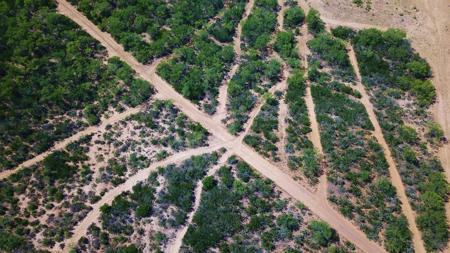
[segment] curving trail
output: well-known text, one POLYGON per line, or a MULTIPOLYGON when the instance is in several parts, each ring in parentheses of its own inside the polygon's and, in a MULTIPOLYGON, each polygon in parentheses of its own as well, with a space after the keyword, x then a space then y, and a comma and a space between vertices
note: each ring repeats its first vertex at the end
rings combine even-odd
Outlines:
POLYGON ((230 69, 229 74, 228 72, 227 77, 223 82, 223 83, 219 89, 218 100, 218 104, 215 115, 214 114, 214 119, 219 122, 225 118, 227 113, 227 106, 226 108, 228 94, 227 94, 228 84, 233 77, 237 71, 240 65, 241 59, 241 43, 242 25, 249 16, 254 5, 254 0, 249 0, 245 6, 245 10, 243 16, 236 29, 236 34, 233 40, 233 47, 236 55, 234 64, 230 69))
POLYGON ((281 9, 278 11, 277 18, 277 24, 279 32, 284 30, 284 13, 286 8, 285 4, 285 0, 277 0, 277 4, 279 5, 281 9))
POLYGON ((389 147, 385 139, 381 128, 376 116, 373 105, 370 101, 370 98, 361 82, 361 76, 356 56, 352 46, 349 44, 348 49, 350 61, 355 71, 356 77, 356 84, 355 89, 360 92, 362 96, 360 101, 364 106, 368 114, 370 120, 374 128, 373 134, 374 136, 382 147, 389 166, 389 172, 391 181, 395 188, 396 188, 397 194, 400 200, 403 213, 407 218, 412 235, 413 236, 412 241, 416 252, 422 253, 426 252, 420 232, 417 227, 415 220, 416 215, 412 209, 406 195, 406 191, 389 147))
POLYGON ((73 231, 73 235, 65 241, 65 245, 64 252, 69 252, 72 247, 77 244, 77 243, 81 237, 86 235, 90 225, 98 220, 101 214, 100 207, 106 204, 111 204, 114 199, 122 193, 131 190, 138 183, 145 180, 151 172, 156 170, 159 167, 163 167, 173 163, 180 162, 192 156, 205 154, 219 149, 222 145, 217 145, 215 146, 197 148, 176 154, 163 161, 153 163, 145 169, 141 170, 137 173, 118 186, 107 192, 99 201, 92 205, 92 209, 84 219, 79 222, 73 231))
POLYGON ((107 125, 112 124, 124 120, 128 117, 139 112, 143 109, 142 106, 130 108, 121 113, 115 113, 110 117, 102 121, 101 125, 91 126, 71 136, 56 143, 53 147, 46 151, 20 164, 20 165, 13 169, 0 172, 0 181, 8 177, 23 168, 31 166, 40 162, 47 156, 55 151, 63 149, 69 144, 80 139, 80 138, 88 135, 93 134, 98 131, 104 130, 107 125))
MULTIPOLYGON (((180 230, 178 230, 174 241, 167 246, 165 252, 179 252, 182 245, 183 239, 188 230, 189 226, 192 222, 194 216, 201 203, 201 197, 203 190, 203 184, 201 179, 197 184, 197 185, 194 191, 195 193, 195 199, 192 211, 188 215, 186 223, 180 230)), ((233 154, 229 151, 226 151, 220 158, 217 164, 212 169, 208 171, 207 175, 205 177, 211 176, 215 174, 226 162, 229 157, 233 154)))
MULTIPOLYGON (((289 109, 285 101, 285 98, 279 100, 278 123, 278 136, 280 141, 276 143, 278 149, 282 165, 287 167, 288 160, 286 150, 285 152, 287 134, 286 130, 287 128, 287 124, 286 120, 288 116, 289 109)), ((277 16, 277 22, 279 31, 284 31, 284 13, 286 9, 285 2, 284 0, 278 0, 278 4, 281 8, 277 16)), ((287 84, 287 80, 290 74, 290 71, 287 71, 287 67, 286 62, 277 55, 281 60, 283 64, 283 80, 278 89, 282 91, 286 94, 285 92, 288 86, 287 84)))

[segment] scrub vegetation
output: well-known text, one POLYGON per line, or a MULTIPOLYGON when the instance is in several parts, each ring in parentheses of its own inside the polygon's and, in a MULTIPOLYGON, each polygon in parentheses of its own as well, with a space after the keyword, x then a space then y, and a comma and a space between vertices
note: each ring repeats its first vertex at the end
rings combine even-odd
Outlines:
POLYGON ((199 156, 194 156, 184 161, 180 165, 172 164, 151 173, 145 181, 134 186, 132 191, 123 193, 114 199, 111 205, 105 205, 101 207, 100 227, 94 224, 90 227, 87 235, 79 240, 75 252, 97 251, 108 252, 113 249, 130 246, 136 248, 136 252, 162 252, 165 248, 169 239, 174 237, 176 230, 186 223, 187 214, 191 211, 194 199, 194 189, 198 181, 203 179, 207 172, 219 158, 218 152, 199 156))
MULTIPOLYGON (((354 79, 354 71, 351 65, 344 41, 324 31, 311 30, 315 37, 307 43, 313 53, 309 61, 309 78, 312 84, 311 88, 318 122, 320 127, 321 141, 328 164, 327 172, 329 200, 334 203, 342 214, 357 223, 361 229, 370 239, 382 242, 387 250, 391 252, 407 252, 412 250, 411 235, 405 216, 401 213, 401 209, 395 187, 390 183, 388 165, 382 148, 372 133, 374 129, 364 106, 359 100, 362 95, 351 87, 354 79)), ((322 23, 316 19, 315 23, 322 23)))
POLYGON ((231 46, 219 46, 209 39, 206 32, 202 32, 199 36, 194 38, 191 46, 186 46, 176 50, 172 58, 158 65, 158 74, 172 85, 181 94, 192 101, 201 105, 202 109, 210 114, 214 113, 217 103, 218 89, 229 70, 230 67, 234 60, 235 55, 231 46))
POLYGON ((439 126, 431 120, 429 108, 436 98, 436 92, 430 79, 432 75, 431 69, 427 62, 415 53, 402 31, 391 29, 384 32, 373 29, 357 32, 352 41, 354 45, 364 82, 373 99, 377 115, 386 139, 390 146, 395 158, 403 182, 406 186, 406 193, 418 215, 416 221, 428 251, 442 250, 447 245, 449 235, 444 202, 448 201, 449 187, 444 175, 442 166, 439 160, 435 155, 436 149, 445 139, 439 126))
POLYGON ((107 59, 105 49, 79 27, 66 17, 56 13, 53 1, 20 2, 10 4, 2 3, 0 10, 2 17, 0 39, 1 46, 0 53, 0 143, 0 170, 11 169, 26 160, 49 149, 57 141, 65 138, 89 126, 99 123, 102 117, 113 112, 120 112, 131 106, 136 106, 147 100, 153 92, 149 83, 135 77, 134 71, 117 58, 107 59))
POLYGON ((235 157, 230 157, 228 165, 221 167, 215 175, 211 177, 210 187, 203 189, 202 198, 199 208, 196 213, 183 241, 183 250, 195 252, 204 252, 216 247, 222 252, 262 251, 293 252, 311 251, 330 252, 352 252, 354 249, 353 245, 343 241, 336 232, 326 223, 316 218, 302 203, 294 203, 290 198, 285 196, 270 180, 262 178, 246 163, 235 157))
POLYGON ((2 204, 0 208, 0 228, 4 238, 17 238, 6 245, 5 251, 14 252, 18 250, 31 251, 35 246, 40 249, 59 249, 62 241, 70 236, 73 228, 91 209, 91 205, 101 199, 102 195, 113 188, 124 182, 138 171, 148 167, 151 163, 162 159, 172 154, 186 149, 200 146, 205 144, 207 140, 207 132, 199 125, 190 121, 169 102, 165 101, 155 101, 143 111, 113 125, 108 126, 105 130, 83 138, 76 142, 69 144, 64 150, 53 152, 37 165, 23 169, 4 180, 0 181, 0 199, 2 204))
POLYGON ((184 0, 180 0, 174 1, 170 4, 162 0, 124 1, 115 0, 111 1, 107 0, 96 1, 84 0, 69 0, 73 4, 101 29, 109 33, 120 43, 124 46, 125 50, 132 52, 136 59, 143 63, 147 63, 157 58, 170 54, 174 49, 182 46, 189 42, 196 30, 205 26, 211 18, 216 16, 224 8, 224 1, 220 0, 200 0, 196 1, 184 0))

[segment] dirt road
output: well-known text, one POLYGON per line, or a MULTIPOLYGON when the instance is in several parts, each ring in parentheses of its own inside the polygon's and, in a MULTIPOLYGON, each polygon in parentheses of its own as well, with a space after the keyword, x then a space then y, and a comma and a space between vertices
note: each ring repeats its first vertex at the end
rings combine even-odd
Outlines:
POLYGON ((311 129, 310 138, 315 148, 322 157, 323 155, 323 148, 321 144, 319 126, 316 118, 315 107, 311 92, 311 88, 309 80, 307 76, 308 64, 308 55, 310 55, 310 51, 307 45, 307 43, 311 37, 308 32, 306 24, 301 27, 301 36, 298 37, 298 44, 299 54, 304 64, 305 74, 306 87, 306 91, 305 100, 311 125, 311 129))
MULTIPOLYGON (((145 79, 151 82, 162 98, 171 99, 176 106, 180 108, 191 120, 196 121, 203 125, 209 132, 222 141, 222 144, 228 148, 232 152, 240 156, 263 175, 275 182, 282 189, 299 201, 303 202, 306 205, 322 219, 326 221, 344 237, 356 244, 357 247, 367 252, 385 252, 382 248, 374 242, 368 240, 364 233, 359 230, 351 223, 333 209, 327 205, 326 200, 312 193, 305 188, 297 183, 289 176, 273 165, 247 146, 243 144, 228 133, 224 126, 213 120, 212 118, 198 110, 193 104, 179 94, 167 83, 158 76, 155 71, 158 61, 149 66, 145 66, 139 63, 119 45, 112 39, 110 35, 101 31, 85 17, 72 6, 64 0, 58 0, 59 3, 58 10, 65 15, 72 19, 103 44, 111 55, 117 56, 127 63, 138 73, 145 79)), ((130 189, 134 183, 146 178, 145 171, 136 175, 125 183, 123 187, 115 188, 106 194, 99 203, 106 203, 125 190, 130 189)), ((98 217, 99 213, 94 211, 87 215, 87 222, 81 222, 75 233, 77 237, 88 228, 86 224, 98 217)), ((185 153, 176 154, 177 158, 184 157, 188 157, 193 154, 185 153)), ((76 238, 72 238, 70 242, 75 242, 76 238)), ((205 148, 205 152, 210 151, 210 148, 205 148)), ((172 161, 176 158, 169 158, 172 161)))
POLYGON ((327 201, 320 196, 309 191, 268 161, 264 159, 248 146, 244 145, 239 145, 234 148, 234 153, 239 156, 251 166, 264 176, 270 179, 284 191, 295 199, 306 205, 311 211, 338 231, 339 235, 345 238, 353 243, 364 252, 372 253, 373 252, 385 252, 383 248, 374 242, 367 239, 366 235, 358 229, 349 221, 328 205, 327 201))
POLYGON ((410 230, 411 230, 413 236, 412 241, 414 246, 415 252, 422 253, 426 253, 421 234, 417 227, 415 220, 416 215, 412 208, 406 195, 405 188, 389 147, 385 139, 375 113, 373 105, 370 101, 370 98, 361 82, 361 77, 359 67, 353 47, 349 44, 348 49, 350 61, 355 71, 356 77, 356 85, 354 88, 360 92, 362 96, 360 101, 364 106, 371 122, 374 127, 373 135, 384 150, 385 157, 389 166, 389 172, 391 181, 396 189, 397 195, 401 202, 402 212, 406 217, 408 221, 410 230))
MULTIPOLYGON (((282 165, 287 167, 288 158, 285 150, 287 138, 287 128, 288 122, 287 124, 286 120, 288 116, 288 106, 285 101, 285 99, 281 99, 279 102, 279 106, 278 125, 278 136, 280 140, 277 144, 277 146, 279 151, 281 162, 284 164, 282 165)), ((286 81, 286 85, 287 87, 287 83, 286 81)), ((286 89, 285 87, 284 90, 286 89)))

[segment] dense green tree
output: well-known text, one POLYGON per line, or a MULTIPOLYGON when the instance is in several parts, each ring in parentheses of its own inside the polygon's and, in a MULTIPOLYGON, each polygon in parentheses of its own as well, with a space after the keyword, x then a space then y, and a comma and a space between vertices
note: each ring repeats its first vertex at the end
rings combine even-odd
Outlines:
POLYGON ((0 234, 0 250, 4 251, 5 252, 15 252, 26 251, 29 247, 27 244, 26 239, 20 236, 6 232, 7 231, 1 231, 0 234))
POLYGON ((216 39, 222 42, 231 42, 235 33, 237 26, 240 21, 245 10, 246 1, 242 0, 234 0, 229 3, 229 7, 225 11, 220 19, 208 28, 208 32, 212 34, 216 39))
POLYGON ((279 52, 282 57, 286 57, 286 58, 294 56, 291 54, 293 53, 297 53, 293 51, 295 47, 295 35, 291 32, 280 32, 278 33, 277 33, 275 42, 274 47, 277 52, 279 52))
POLYGON ((62 180, 66 179, 72 175, 76 172, 76 167, 69 165, 70 160, 70 156, 67 152, 63 151, 56 151, 47 156, 43 161, 43 173, 46 178, 48 178, 49 182, 53 182, 60 179, 62 180))
POLYGON ((270 39, 270 34, 275 30, 276 20, 276 15, 270 9, 261 7, 259 8, 255 8, 247 19, 244 23, 242 27, 242 39, 246 44, 259 50, 261 50, 265 48, 270 39))
POLYGON ((87 0, 71 0, 80 10, 103 29, 111 33, 114 38, 124 45, 125 49, 131 51, 138 60, 145 63, 162 56, 169 54, 172 50, 181 46, 187 43, 193 35, 195 30, 203 26, 207 21, 218 13, 223 8, 224 4, 222 0, 198 0, 194 1, 184 0, 179 0, 169 4, 163 0, 149 1, 139 1, 125 2, 116 0, 110 1, 103 0, 94 2, 87 0))
POLYGON ((332 37, 330 34, 325 33, 317 36, 313 39, 308 42, 309 48, 324 61, 336 69, 332 70, 335 72, 345 80, 352 80, 354 77, 354 71, 349 59, 347 52, 345 43, 341 40, 332 37))
POLYGON ((215 181, 213 176, 209 176, 205 178, 204 178, 202 182, 203 184, 203 188, 206 192, 207 191, 211 189, 215 186, 217 182, 215 181))
POLYGON ((337 240, 338 240, 338 236, 335 230, 331 228, 328 224, 322 221, 316 220, 312 220, 308 226, 309 230, 311 231, 312 241, 314 245, 319 246, 325 247, 329 245, 333 242, 337 240))
POLYGON ((388 252, 397 253, 406 252, 410 249, 411 245, 410 243, 411 239, 411 232, 408 227, 408 223, 406 217, 402 216, 392 221, 386 228, 385 235, 386 241, 385 239, 386 246, 385 246, 388 252))
POLYGON ((356 32, 352 29, 348 27, 340 26, 337 27, 332 29, 332 35, 336 37, 345 40, 351 40, 355 36, 356 32))
POLYGON ((306 17, 306 24, 307 22, 309 32, 313 34, 317 34, 321 33, 325 31, 325 25, 323 21, 322 21, 320 17, 320 13, 315 9, 311 8, 308 13, 306 17))
POLYGON ((291 29, 300 28, 300 27, 304 21, 305 17, 305 13, 304 13, 303 9, 298 6, 294 6, 289 8, 284 12, 284 23, 285 29, 291 29))

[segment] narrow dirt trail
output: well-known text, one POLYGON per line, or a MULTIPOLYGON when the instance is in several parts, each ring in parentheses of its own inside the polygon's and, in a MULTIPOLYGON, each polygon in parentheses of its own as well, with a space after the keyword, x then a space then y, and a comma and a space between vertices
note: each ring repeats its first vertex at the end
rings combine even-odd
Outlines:
POLYGON ((254 5, 254 0, 249 0, 245 6, 245 10, 243 16, 236 29, 236 34, 233 40, 233 47, 236 55, 234 63, 227 75, 227 77, 219 89, 218 100, 218 105, 216 111, 214 115, 214 119, 219 122, 225 118, 227 114, 227 106, 226 108, 228 94, 227 94, 228 84, 233 77, 237 71, 240 65, 241 61, 241 43, 242 25, 249 16, 254 5))
POLYGON ((0 172, 0 181, 10 176, 20 170, 20 169, 28 167, 38 163, 45 159, 48 155, 58 150, 64 149, 67 145, 73 142, 78 140, 82 137, 86 136, 105 129, 107 125, 115 123, 125 119, 130 116, 139 112, 143 109, 142 106, 137 106, 139 107, 127 108, 123 113, 115 113, 110 117, 102 121, 101 125, 91 126, 69 137, 58 142, 52 147, 48 150, 22 163, 14 169, 0 172))
MULTIPOLYGON (((287 137, 287 124, 286 120, 288 116, 288 107, 286 103, 284 98, 279 101, 279 105, 278 126, 279 130, 278 132, 278 136, 280 140, 277 144, 277 146, 279 151, 281 162, 284 164, 282 165, 287 167, 288 157, 287 159, 287 154, 285 150, 287 137)), ((285 82, 287 87, 287 79, 285 82)), ((284 90, 286 89, 285 87, 284 90)))
MULTIPOLYGON (((288 159, 286 151, 285 152, 287 133, 287 124, 286 120, 288 116, 288 107, 285 101, 285 98, 279 100, 278 130, 278 134, 279 140, 277 143, 278 153, 279 153, 282 166, 287 167, 288 159)), ((284 31, 284 14, 286 9, 284 0, 278 0, 278 4, 281 8, 277 16, 277 22, 279 31, 284 31)), ((285 93, 287 89, 287 78, 289 77, 290 73, 287 66, 285 61, 281 60, 285 69, 283 74, 284 78, 283 82, 279 87, 280 90, 285 93)))
POLYGON ((99 201, 92 205, 92 209, 84 219, 79 222, 73 231, 73 235, 65 241, 65 245, 64 252, 69 252, 72 247, 77 244, 77 243, 81 237, 86 235, 90 225, 98 220, 101 214, 100 207, 106 204, 111 204, 114 199, 122 193, 131 190, 138 183, 143 181, 148 178, 150 172, 155 171, 159 167, 163 167, 173 163, 177 163, 196 155, 200 155, 212 152, 222 147, 222 145, 215 145, 217 146, 203 147, 185 151, 174 155, 163 161, 153 163, 145 169, 141 170, 123 183, 107 192, 99 201))
POLYGON ((281 9, 279 11, 277 15, 277 22, 279 32, 284 30, 284 13, 286 8, 285 7, 285 0, 277 0, 277 2, 281 9))
MULTIPOLYGON (((186 223, 180 230, 178 230, 174 241, 167 246, 165 252, 174 253, 179 252, 182 245, 183 239, 188 230, 189 226, 192 222, 194 216, 201 203, 201 198, 203 190, 203 183, 201 179, 197 184, 197 185, 194 191, 195 199, 192 211, 188 215, 186 223)), ((211 176, 215 174, 222 166, 226 164, 227 159, 233 154, 229 151, 226 151, 220 158, 217 164, 212 169, 208 171, 207 175, 205 177, 211 176)))
POLYGON ((350 61, 356 73, 356 84, 355 89, 360 92, 362 96, 360 101, 364 106, 368 114, 370 120, 374 128, 373 134, 374 136, 382 147, 389 166, 389 172, 391 181, 395 188, 396 188, 397 194, 402 204, 401 203, 402 210, 408 221, 410 229, 412 232, 413 237, 412 241, 414 246, 415 252, 422 253, 426 252, 421 236, 421 234, 417 227, 415 220, 416 216, 409 203, 401 177, 398 171, 390 149, 385 139, 375 113, 373 105, 370 101, 370 98, 361 82, 361 77, 359 67, 353 47, 349 44, 348 49, 350 61))
POLYGON ((217 45, 221 47, 227 46, 228 44, 229 43, 224 43, 219 41, 214 37, 210 35, 209 34, 208 38, 217 45))
MULTIPOLYGON (((306 91, 304 99, 306 104, 311 125, 311 133, 309 134, 309 138, 313 144, 314 147, 318 153, 321 166, 323 167, 324 163, 324 155, 320 137, 320 130, 315 111, 315 105, 312 96, 311 89, 311 85, 308 76, 308 69, 309 65, 308 60, 308 56, 310 55, 310 51, 306 43, 313 37, 309 33, 305 23, 301 28, 301 36, 297 37, 299 54, 304 64, 305 71, 306 91)), ((323 198, 327 199, 327 182, 326 173, 322 173, 324 174, 319 177, 318 192, 323 198)))
MULTIPOLYGON (((237 140, 242 141, 246 135, 250 132, 252 126, 255 119, 258 115, 261 110, 262 106, 265 104, 265 100, 262 96, 253 109, 249 114, 249 118, 245 124, 244 129, 244 130, 239 136, 237 140)), ((284 90, 287 85, 287 77, 289 73, 287 70, 286 66, 283 66, 283 73, 280 81, 275 85, 271 87, 268 91, 268 93, 272 95, 278 90, 284 90)))
POLYGON ((310 51, 306 43, 311 39, 311 35, 308 33, 307 26, 303 25, 301 28, 301 32, 302 36, 299 37, 298 40, 299 56, 300 55, 304 64, 305 71, 306 91, 305 100, 311 124, 311 128, 310 139, 317 150, 323 156, 323 148, 321 144, 320 135, 319 125, 317 121, 314 102, 312 97, 311 88, 310 82, 307 76, 308 64, 308 56, 310 55, 310 51))
MULTIPOLYGON (((159 77, 156 73, 156 68, 158 61, 149 66, 145 66, 139 63, 119 45, 113 40, 109 34, 102 32, 92 23, 65 0, 58 0, 59 4, 58 9, 64 14, 76 22, 90 34, 104 45, 112 55, 118 56, 128 64, 145 79, 151 82, 162 98, 171 99, 176 106, 180 108, 191 120, 199 122, 202 125, 213 135, 223 142, 223 146, 228 148, 234 153, 241 156, 244 160, 265 176, 273 181, 285 191, 299 201, 303 202, 306 205, 322 219, 327 222, 343 236, 354 243, 357 247, 367 252, 385 252, 381 247, 374 242, 369 240, 366 235, 328 205, 326 199, 309 191, 304 187, 297 183, 289 176, 263 158, 257 153, 234 137, 230 135, 224 126, 197 109, 193 104, 179 94, 166 82, 159 77)), ((105 196, 117 196, 120 191, 131 187, 132 181, 126 181, 126 186, 120 190, 114 189, 105 196)), ((88 214, 88 220, 94 220, 98 215, 98 211, 88 214)), ((147 177, 143 174, 139 174, 134 177, 137 182, 147 177)), ((83 229, 77 228, 76 236, 81 236, 83 229)), ((184 155, 188 157, 193 154, 180 153, 177 157, 184 155)), ((85 225, 84 232, 88 226, 83 222, 85 225)), ((73 238, 70 242, 77 242, 73 238)), ((211 149, 205 148, 206 152, 211 149)))

